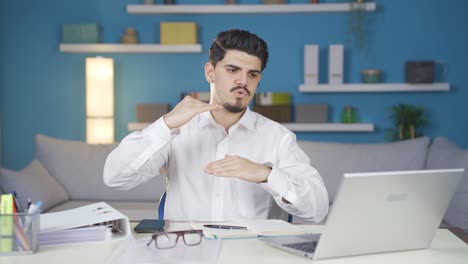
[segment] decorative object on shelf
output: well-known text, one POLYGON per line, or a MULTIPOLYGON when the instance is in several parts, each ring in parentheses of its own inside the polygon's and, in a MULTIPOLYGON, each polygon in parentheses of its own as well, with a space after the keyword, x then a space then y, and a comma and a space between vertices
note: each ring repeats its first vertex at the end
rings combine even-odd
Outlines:
POLYGON ((287 0, 263 0, 263 4, 286 4, 287 2, 287 0))
POLYGON ((164 4, 175 4, 175 0, 164 0, 164 4))
POLYGON ((356 123, 358 122, 358 118, 357 111, 354 107, 350 106, 345 106, 341 114, 341 122, 344 123, 356 123))
POLYGON ((263 92, 259 93, 256 93, 255 98, 253 109, 256 112, 260 114, 277 122, 281 122, 285 123, 287 122, 291 122, 291 97, 290 93, 280 92, 263 92))
POLYGON ((198 42, 197 25, 195 22, 160 22, 160 40, 161 44, 165 45, 176 44, 195 44, 198 42))
POLYGON ((319 3, 319 0, 310 0, 310 3, 315 4, 319 3))
POLYGON ((365 69, 361 71, 361 78, 363 83, 380 83, 382 80, 382 73, 380 70, 376 69, 365 69))
POLYGON ((92 24, 62 24, 62 43, 102 43, 102 30, 100 25, 90 23, 92 24))
POLYGON ((135 44, 139 43, 139 41, 136 29, 131 27, 127 28, 121 38, 121 43, 126 44, 135 44))
POLYGON ((169 112, 169 104, 163 104, 149 103, 147 104, 137 104, 136 106, 136 110, 137 122, 148 123, 152 123, 165 114, 169 112))
POLYGON ((399 104, 391 107, 391 117, 393 121, 394 128, 388 129, 387 130, 389 138, 394 141, 399 140, 409 139, 422 136, 421 130, 428 124, 426 114, 422 106, 418 106, 407 104, 399 104))
POLYGON ((90 144, 105 144, 114 142, 114 76, 113 59, 111 58, 95 57, 93 58, 86 58, 86 142, 90 144))
POLYGON ((365 49, 367 42, 367 24, 366 9, 366 5, 365 0, 354 0, 351 4, 351 11, 349 14, 348 23, 348 27, 350 36, 350 41, 354 41, 358 49, 365 49))
POLYGON ((309 44, 304 46, 304 83, 313 85, 314 84, 318 84, 319 74, 319 46, 317 45, 311 45, 309 44))
POLYGON ((295 107, 296 123, 327 123, 328 121, 328 105, 326 104, 296 104, 295 107))
POLYGON ((344 46, 341 44, 334 44, 329 46, 329 84, 342 84, 344 76, 343 77, 344 55, 344 46))
POLYGON ((146 5, 153 5, 154 4, 154 0, 143 0, 143 3, 146 5))
POLYGON ((224 3, 227 4, 237 4, 237 1, 235 0, 225 0, 224 3))
POLYGON ((408 83, 433 83, 434 81, 435 63, 434 61, 408 61, 405 65, 405 81, 408 83))

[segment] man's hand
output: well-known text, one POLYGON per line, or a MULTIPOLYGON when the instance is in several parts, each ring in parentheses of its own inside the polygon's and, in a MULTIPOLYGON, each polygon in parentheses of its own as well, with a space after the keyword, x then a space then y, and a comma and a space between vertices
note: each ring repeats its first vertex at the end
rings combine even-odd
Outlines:
POLYGON ((244 158, 237 156, 231 156, 227 155, 224 159, 215 161, 208 164, 205 168, 205 172, 212 174, 216 176, 227 177, 235 177, 246 181, 258 183, 262 182, 266 182, 269 174, 271 172, 271 168, 264 165, 256 163, 244 158))
POLYGON ((170 129, 177 128, 181 127, 187 123, 196 115, 203 112, 208 111, 216 111, 222 109, 222 106, 216 105, 211 105, 197 100, 190 96, 186 96, 183 100, 176 105, 174 109, 164 116, 164 120, 166 124, 170 129))

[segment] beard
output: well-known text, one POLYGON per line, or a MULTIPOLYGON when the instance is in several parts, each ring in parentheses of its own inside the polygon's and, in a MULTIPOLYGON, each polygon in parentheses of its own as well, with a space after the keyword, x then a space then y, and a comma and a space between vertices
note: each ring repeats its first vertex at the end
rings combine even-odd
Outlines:
MULTIPOLYGON (((239 98, 235 104, 224 103, 223 106, 226 110, 232 113, 240 113, 244 111, 248 107, 243 105, 242 104, 242 100, 240 99, 239 98)), ((237 86, 239 87, 235 87, 231 88, 230 92, 233 92, 239 89, 244 89, 246 93, 250 96, 250 91, 244 87, 243 87, 237 86)))
POLYGON ((248 106, 244 106, 239 103, 240 104, 232 104, 226 103, 222 105, 226 110, 232 113, 240 113, 244 111, 247 107, 248 106))

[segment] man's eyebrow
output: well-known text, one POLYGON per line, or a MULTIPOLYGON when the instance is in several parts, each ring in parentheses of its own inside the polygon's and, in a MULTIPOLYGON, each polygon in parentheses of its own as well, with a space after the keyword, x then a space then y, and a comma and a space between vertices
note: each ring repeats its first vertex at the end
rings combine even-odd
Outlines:
MULTIPOLYGON (((236 69, 241 69, 241 67, 231 64, 226 64, 225 67, 228 67, 236 69)), ((261 74, 261 71, 259 70, 254 69, 247 71, 250 73, 256 73, 261 74)))

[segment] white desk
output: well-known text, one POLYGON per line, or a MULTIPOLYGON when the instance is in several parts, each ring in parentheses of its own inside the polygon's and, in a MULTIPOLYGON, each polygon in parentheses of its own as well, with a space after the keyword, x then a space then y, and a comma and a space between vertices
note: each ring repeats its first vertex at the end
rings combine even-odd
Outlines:
MULTIPOLYGON (((351 264, 355 263, 364 264, 377 263, 381 264, 392 263, 424 264, 428 263, 437 264, 454 264, 461 263, 466 264, 468 260, 468 245, 458 238, 448 230, 444 229, 439 229, 430 249, 409 251, 362 256, 314 261, 313 263, 321 263, 338 264, 342 263, 351 264)), ((0 257, 0 264, 49 264, 78 263, 83 264, 106 263, 113 252, 123 241, 118 239, 118 241, 85 243, 55 246, 44 246, 35 254, 29 255, 0 257)), ((223 240, 218 263, 223 264, 236 263, 240 263, 244 264, 253 263, 257 264, 312 263, 311 260, 271 247, 256 239, 240 239, 236 240, 223 240)), ((169 230, 181 230, 186 228, 187 224, 178 223, 169 225, 169 230)), ((324 226, 311 225, 301 227, 314 232, 320 232, 324 226)), ((135 234, 135 238, 149 238, 151 234, 135 234)), ((132 223, 132 228, 136 224, 132 223)))

